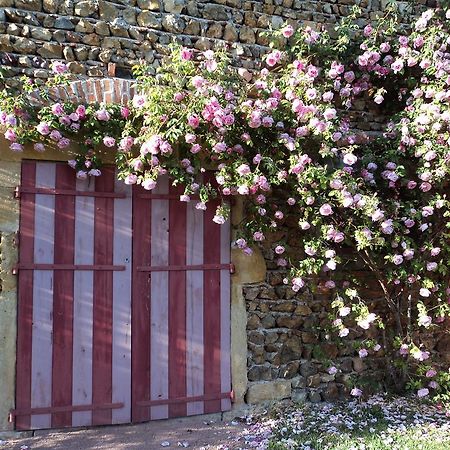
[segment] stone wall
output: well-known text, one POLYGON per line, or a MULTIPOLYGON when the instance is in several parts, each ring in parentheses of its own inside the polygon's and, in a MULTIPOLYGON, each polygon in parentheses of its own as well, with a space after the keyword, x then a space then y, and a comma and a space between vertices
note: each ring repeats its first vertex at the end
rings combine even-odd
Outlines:
POLYGON ((1 382, 0 395, 0 431, 12 427, 8 422, 9 410, 14 407, 15 384, 16 336, 16 276, 12 274, 12 268, 16 264, 18 255, 17 246, 17 234, 19 223, 18 201, 14 197, 14 188, 20 184, 20 163, 2 161, 0 165, 0 378, 1 382))
MULTIPOLYGON (((362 387, 366 394, 386 388, 386 361, 383 350, 376 351, 369 349, 368 357, 360 358, 357 351, 361 348, 361 339, 368 339, 383 344, 382 332, 374 327, 366 331, 355 325, 350 327, 350 334, 344 339, 339 338, 330 326, 335 314, 331 307, 333 295, 320 281, 314 292, 306 288, 296 292, 282 282, 287 275, 287 270, 280 270, 275 261, 277 256, 273 250, 280 239, 286 241, 288 256, 293 260, 302 259, 302 236, 294 216, 285 216, 284 222, 276 233, 268 234, 259 249, 267 269, 264 282, 244 284, 243 291, 247 314, 247 368, 248 388, 245 399, 249 403, 290 397, 293 401, 331 401, 348 396, 352 386, 362 387), (328 370, 332 366, 336 367, 338 373, 330 374, 328 370)), ((373 276, 364 270, 355 258, 349 252, 345 271, 340 270, 341 279, 351 276, 357 278, 360 284, 359 292, 362 298, 370 304, 372 311, 384 318, 386 310, 382 292, 373 276)), ((420 342, 433 356, 433 360, 441 363, 445 371, 450 361, 450 332, 425 330, 419 335, 414 336, 415 342, 420 342)), ((387 323, 387 334, 395 328, 395 324, 387 323)), ((450 330, 450 319, 447 324, 443 329, 450 330)))
POLYGON ((357 356, 352 340, 341 342, 333 339, 332 334, 326 328, 329 324, 328 317, 330 301, 330 294, 313 294, 309 291, 296 293, 282 284, 283 272, 269 270, 264 284, 247 285, 244 289, 248 319, 247 323, 248 343, 248 370, 249 390, 246 398, 251 404, 259 399, 260 394, 254 394, 265 382, 284 381, 291 385, 291 398, 296 401, 308 400, 314 402, 335 400, 348 394, 351 381, 366 375, 369 371, 374 381, 381 378, 380 367, 384 364, 380 351, 363 360, 357 356), (338 374, 329 374, 328 368, 335 365, 338 369, 338 374))
MULTIPOLYGON (((143 59, 155 68, 159 66, 161 55, 167 51, 167 45, 175 39, 184 45, 202 50, 210 49, 219 43, 227 42, 232 44, 231 53, 238 57, 241 64, 250 68, 255 66, 267 49, 267 38, 264 34, 270 27, 277 28, 287 21, 296 25, 300 22, 317 28, 320 24, 331 29, 341 16, 345 16, 352 5, 357 4, 361 6, 366 18, 374 16, 385 8, 387 0, 201 0, 22 0, 0 0, 0 63, 8 69, 7 76, 22 73, 38 78, 47 78, 50 60, 57 59, 67 61, 71 72, 81 76, 112 76, 129 77, 131 67, 143 59)), ((434 0, 415 0, 414 7, 419 7, 434 0)), ((403 11, 410 2, 400 0, 399 4, 403 11)))

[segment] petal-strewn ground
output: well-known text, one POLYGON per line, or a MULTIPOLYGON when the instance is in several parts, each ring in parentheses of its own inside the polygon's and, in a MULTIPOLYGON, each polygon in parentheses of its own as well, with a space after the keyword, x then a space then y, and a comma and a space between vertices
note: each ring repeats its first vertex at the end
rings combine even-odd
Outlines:
POLYGON ((0 441, 0 449, 28 450, 35 449, 77 450, 92 449, 130 449, 135 450, 189 448, 203 450, 236 450, 240 449, 275 450, 450 450, 450 418, 442 409, 411 399, 376 396, 364 401, 297 405, 290 403, 279 403, 264 410, 260 408, 233 420, 228 413, 224 421, 220 415, 204 416, 158 421, 143 424, 105 427, 67 431, 46 431, 37 433, 32 437, 0 441))

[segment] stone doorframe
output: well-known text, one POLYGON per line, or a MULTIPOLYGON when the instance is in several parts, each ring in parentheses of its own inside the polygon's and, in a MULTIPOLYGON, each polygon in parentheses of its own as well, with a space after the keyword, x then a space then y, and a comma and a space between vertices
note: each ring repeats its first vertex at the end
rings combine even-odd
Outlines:
MULTIPOLYGON (((69 159, 66 153, 51 149, 39 154, 30 147, 22 153, 11 152, 9 144, 1 135, 0 140, 0 314, 0 378, 2 385, 0 392, 0 432, 13 431, 13 424, 8 421, 9 411, 15 408, 15 390, 17 319, 17 293, 16 276, 11 272, 18 259, 19 202, 15 197, 15 188, 20 185, 21 159, 28 159, 62 161, 69 159)), ((247 256, 237 249, 232 249, 231 256, 236 271, 231 278, 231 365, 232 387, 234 394, 234 407, 242 406, 247 389, 247 316, 243 288, 244 284, 261 282, 265 280, 266 268, 262 254, 256 249, 252 256, 247 256)), ((133 80, 109 78, 101 79, 76 80, 67 86, 54 89, 51 96, 54 101, 70 101, 77 103, 127 104, 132 98, 135 92, 133 80)), ((242 198, 237 200, 232 210, 232 225, 236 225, 242 220, 243 208, 242 198)), ((41 100, 35 95, 36 103, 41 100)), ((105 157, 105 162, 111 162, 105 157)))

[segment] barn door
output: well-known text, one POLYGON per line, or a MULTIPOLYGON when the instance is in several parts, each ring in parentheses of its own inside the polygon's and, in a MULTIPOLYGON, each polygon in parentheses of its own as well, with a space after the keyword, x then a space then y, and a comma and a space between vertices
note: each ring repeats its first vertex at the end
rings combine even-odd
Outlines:
POLYGON ((216 225, 212 220, 217 205, 212 205, 204 212, 195 208, 195 201, 184 203, 178 200, 182 190, 171 186, 166 177, 158 182, 157 188, 150 193, 136 186, 133 193, 133 302, 132 321, 133 325, 132 346, 132 418, 134 422, 230 410, 230 244, 229 227, 216 225))
POLYGON ((195 209, 194 204, 178 202, 179 192, 169 186, 168 180, 162 180, 157 191, 151 194, 137 188, 133 190, 116 179, 114 169, 106 166, 101 177, 77 181, 72 170, 65 163, 23 162, 20 192, 20 228, 18 276, 19 291, 18 318, 16 409, 12 412, 18 430, 124 423, 230 409, 229 325, 229 229, 212 223, 213 207, 204 213, 195 209))

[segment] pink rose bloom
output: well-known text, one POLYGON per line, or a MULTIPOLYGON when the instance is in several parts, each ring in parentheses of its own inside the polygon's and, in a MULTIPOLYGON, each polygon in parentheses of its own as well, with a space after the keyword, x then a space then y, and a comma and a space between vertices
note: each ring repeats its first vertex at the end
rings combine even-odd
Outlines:
POLYGON ((423 388, 418 390, 417 395, 420 399, 421 398, 425 397, 429 395, 429 389, 425 388, 423 388))
POLYGON ((192 128, 196 128, 198 127, 200 123, 200 118, 199 120, 198 116, 193 115, 188 117, 188 123, 192 128))
POLYGON ((157 184, 157 183, 155 180, 151 179, 145 179, 142 183, 142 187, 146 190, 151 190, 155 188, 157 184))
POLYGON ((70 140, 67 138, 62 138, 58 141, 57 146, 62 149, 67 148, 70 144, 70 140))
POLYGON ((356 163, 358 158, 354 155, 350 153, 346 153, 343 158, 344 163, 348 165, 352 165, 356 163))
POLYGON ((287 198, 289 199, 287 201, 288 205, 293 206, 296 202, 297 201, 293 198, 287 198))
POLYGON ((419 325, 424 327, 427 328, 432 325, 432 319, 430 316, 426 315, 424 316, 420 316, 418 320, 418 323, 419 325))
POLYGON ((327 120, 331 120, 335 118, 336 118, 336 110, 333 108, 327 108, 324 112, 324 118, 327 120))
POLYGON ((350 395, 357 397, 363 396, 362 395, 362 390, 358 388, 357 389, 356 387, 351 390, 350 395))
POLYGON ((310 229, 311 226, 309 222, 305 221, 301 221, 300 223, 299 221, 299 225, 301 229, 305 231, 306 230, 310 229))
POLYGON ((64 114, 64 110, 63 106, 59 103, 57 103, 53 105, 51 109, 54 115, 60 116, 64 114))
POLYGON ((100 109, 102 110, 97 111, 95 115, 96 115, 97 120, 102 121, 109 121, 110 119, 110 115, 108 111, 104 109, 100 109))
POLYGON ((124 183, 128 185, 136 184, 137 180, 137 176, 134 174, 130 174, 125 178, 124 183))
POLYGON ((287 25, 281 30, 282 34, 285 38, 288 38, 292 36, 294 32, 292 25, 287 25))
POLYGON ((344 337, 348 336, 349 332, 349 329, 348 328, 344 328, 339 331, 339 335, 340 337, 344 337))
POLYGON ((120 113, 121 111, 121 117, 125 119, 129 118, 130 112, 129 108, 125 107, 121 107, 120 113))
POLYGON ((79 119, 81 119, 85 118, 86 112, 86 107, 83 105, 79 105, 76 110, 75 112, 79 117, 79 119))
POLYGON ((344 233, 340 232, 337 232, 334 237, 334 239, 333 239, 335 243, 340 243, 344 241, 345 240, 345 236, 344 233))
POLYGON ((253 234, 253 239, 256 241, 263 241, 265 238, 264 234, 260 231, 258 231, 253 234))
POLYGON ((324 216, 328 216, 333 214, 333 210, 330 204, 326 203, 322 205, 319 210, 320 214, 324 216))
POLYGON ((419 291, 420 296, 427 298, 428 297, 431 295, 431 291, 429 289, 425 288, 421 288, 419 291))
POLYGON ((142 108, 145 104, 146 100, 146 97, 143 95, 134 95, 132 102, 134 108, 138 109, 142 108))
POLYGON ((329 368, 328 371, 329 374, 332 375, 336 374, 338 371, 336 367, 333 366, 329 368))
POLYGON ((212 221, 220 225, 224 224, 226 221, 225 217, 221 216, 223 215, 216 214, 213 218, 212 221))
POLYGON ((431 256, 435 256, 439 255, 440 251, 441 251, 440 247, 434 247, 433 249, 432 247, 430 254, 431 252, 431 256))
POLYGON ((52 71, 56 74, 61 74, 67 72, 68 68, 67 65, 61 62, 57 61, 54 61, 52 65, 52 71))
POLYGON ((343 188, 343 182, 341 180, 337 179, 334 179, 330 181, 330 187, 334 189, 338 189, 338 190, 343 188))
POLYGON ((191 59, 193 55, 193 51, 189 49, 183 47, 181 50, 181 56, 182 60, 187 61, 191 59))
POLYGON ((281 52, 277 50, 274 51, 267 55, 266 62, 268 66, 272 67, 274 66, 280 61, 281 57, 281 52))
POLYGON ((91 169, 88 173, 88 175, 96 177, 101 175, 101 171, 98 169, 91 169))
POLYGON ((294 277, 292 281, 292 291, 293 289, 296 293, 297 292, 306 285, 305 284, 305 283, 301 277, 294 277))
POLYGON ((374 221, 378 221, 383 219, 384 217, 384 212, 379 209, 378 209, 371 215, 371 219, 374 221))
POLYGON ((436 158, 437 154, 436 151, 432 150, 430 150, 424 155, 424 159, 427 161, 431 161, 436 158))
POLYGON ((111 137, 107 136, 106 135, 103 139, 103 144, 107 147, 114 147, 116 143, 115 139, 111 137))
POLYGON ((185 136, 185 139, 186 143, 194 143, 196 140, 196 135, 195 135, 191 133, 187 133, 185 136))
POLYGON ((434 369, 430 369, 426 372, 425 376, 428 378, 431 378, 437 375, 437 371, 434 369))
POLYGON ((374 101, 376 104, 380 104, 384 101, 384 97, 381 95, 379 94, 374 97, 374 101))
POLYGON ((198 202, 195 206, 196 209, 199 210, 205 210, 207 209, 207 205, 203 202, 198 202))
POLYGON ((237 173, 242 176, 246 175, 250 173, 251 173, 251 171, 250 167, 246 164, 241 164, 236 170, 237 173))
POLYGON ((123 151, 129 151, 132 147, 134 144, 134 138, 130 136, 125 136, 127 137, 122 138, 119 144, 119 149, 123 151))
POLYGON ((60 132, 56 130, 52 130, 50 133, 50 138, 54 141, 59 141, 62 137, 62 136, 60 132))
POLYGON ((241 249, 245 248, 247 245, 247 241, 245 239, 241 238, 240 238, 238 239, 237 239, 235 243, 236 243, 237 247, 241 249))
POLYGON ((184 99, 185 95, 183 93, 179 92, 174 94, 174 98, 173 96, 175 102, 180 102, 184 99))
POLYGON ((399 353, 404 356, 405 356, 409 354, 409 348, 407 344, 403 344, 400 346, 399 353))
POLYGON ((416 182, 412 180, 407 182, 407 188, 411 190, 415 188, 417 186, 417 182, 416 182))
POLYGON ((424 182, 420 184, 420 190, 423 192, 427 192, 431 190, 432 186, 431 184, 427 182, 424 182))
POLYGON ((364 36, 366 36, 366 37, 371 35, 373 31, 373 29, 371 25, 366 25, 363 31, 364 36))
POLYGON ((88 175, 87 172, 81 170, 76 173, 76 177, 79 179, 86 179, 88 175))
POLYGON ((38 124, 36 128, 38 132, 42 135, 48 135, 50 132, 50 128, 49 124, 45 122, 42 122, 38 124))
POLYGON ((22 144, 15 142, 10 144, 10 149, 15 152, 22 152, 23 150, 24 149, 22 144))
POLYGON ((403 69, 404 65, 404 64, 403 60, 399 59, 395 61, 391 64, 391 68, 395 74, 399 72, 403 69))
POLYGON ((279 255, 283 254, 285 250, 284 246, 279 245, 275 247, 275 253, 279 255))
POLYGON ((194 76, 191 81, 194 87, 198 89, 199 88, 203 86, 205 82, 205 80, 203 77, 196 75, 198 76, 194 76))
POLYGON ((364 358, 368 356, 368 353, 367 349, 363 348, 364 349, 360 349, 358 353, 360 358, 364 358))
POLYGON ((137 159, 133 160, 131 164, 133 168, 135 171, 139 171, 143 170, 144 166, 144 164, 140 159, 136 158, 137 159))
POLYGON ((190 152, 193 154, 195 154, 201 151, 201 146, 199 144, 195 144, 191 147, 190 152))
POLYGON ((15 131, 12 129, 7 129, 5 133, 4 132, 4 137, 11 142, 15 142, 17 139, 17 137, 15 131))

